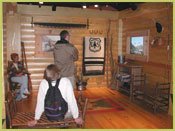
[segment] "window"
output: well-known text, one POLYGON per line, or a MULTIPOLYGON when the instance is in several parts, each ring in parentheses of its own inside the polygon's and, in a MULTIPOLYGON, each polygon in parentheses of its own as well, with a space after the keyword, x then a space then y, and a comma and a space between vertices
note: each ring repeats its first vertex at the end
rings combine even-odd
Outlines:
POLYGON ((126 58, 129 59, 143 61, 148 61, 149 55, 149 30, 143 30, 141 31, 137 31, 129 32, 127 33, 126 48, 126 58))

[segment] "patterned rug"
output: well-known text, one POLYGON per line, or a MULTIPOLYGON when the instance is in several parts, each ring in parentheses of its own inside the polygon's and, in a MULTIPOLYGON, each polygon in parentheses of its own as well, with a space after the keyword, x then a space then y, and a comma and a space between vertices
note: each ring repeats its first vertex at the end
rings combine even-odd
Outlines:
POLYGON ((123 108, 118 104, 107 98, 103 99, 105 98, 89 98, 87 107, 87 111, 88 115, 90 113, 102 113, 111 112, 124 111, 124 108, 123 108))

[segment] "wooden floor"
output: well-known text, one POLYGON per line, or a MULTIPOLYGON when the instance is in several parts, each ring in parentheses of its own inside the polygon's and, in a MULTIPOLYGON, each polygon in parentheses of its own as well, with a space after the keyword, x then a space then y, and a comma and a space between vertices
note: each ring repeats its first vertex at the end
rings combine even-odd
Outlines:
MULTIPOLYGON (((107 88, 90 88, 83 92, 83 96, 86 97, 98 97, 109 98, 113 100, 113 101, 117 103, 125 109, 124 111, 115 112, 111 112, 96 114, 86 114, 85 127, 87 129, 172 129, 173 127, 173 117, 165 113, 161 113, 153 114, 152 113, 129 101, 129 97, 118 92, 114 90, 111 90, 107 88)), ((28 98, 21 101, 17 103, 18 107, 18 111, 22 112, 29 111, 35 111, 37 92, 38 91, 33 91, 32 95, 28 98)), ((74 93, 77 95, 77 92, 74 93)))

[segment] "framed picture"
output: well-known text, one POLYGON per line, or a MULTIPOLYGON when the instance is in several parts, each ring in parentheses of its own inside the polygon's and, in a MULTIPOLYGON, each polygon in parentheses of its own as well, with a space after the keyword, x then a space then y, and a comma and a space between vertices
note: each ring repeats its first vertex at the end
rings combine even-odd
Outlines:
POLYGON ((102 37, 84 37, 83 42, 83 75, 104 75, 105 63, 105 47, 106 39, 102 37))
POLYGON ((52 29, 35 29, 35 48, 36 46, 35 51, 35 57, 46 58, 53 58, 53 47, 56 42, 56 41, 60 40, 60 36, 58 35, 60 32, 60 30, 52 29))
POLYGON ((56 41, 60 40, 60 36, 55 36, 57 35, 53 36, 55 35, 44 35, 42 38, 42 51, 44 52, 48 52, 53 51, 54 45, 55 45, 56 41))

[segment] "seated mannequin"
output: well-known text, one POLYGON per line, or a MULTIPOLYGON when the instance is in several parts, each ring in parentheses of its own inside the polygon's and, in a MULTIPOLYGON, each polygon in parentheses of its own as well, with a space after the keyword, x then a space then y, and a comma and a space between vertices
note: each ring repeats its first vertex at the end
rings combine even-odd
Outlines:
POLYGON ((23 94, 30 94, 30 92, 28 90, 28 78, 27 73, 24 67, 22 62, 20 60, 19 62, 19 57, 17 53, 12 53, 11 55, 11 59, 12 61, 8 63, 8 67, 7 72, 10 78, 8 78, 12 81, 11 82, 19 83, 21 84, 20 89, 19 95, 17 96, 16 101, 19 101, 24 98, 27 98, 27 96, 23 94))

